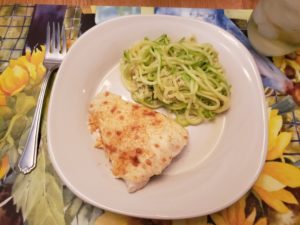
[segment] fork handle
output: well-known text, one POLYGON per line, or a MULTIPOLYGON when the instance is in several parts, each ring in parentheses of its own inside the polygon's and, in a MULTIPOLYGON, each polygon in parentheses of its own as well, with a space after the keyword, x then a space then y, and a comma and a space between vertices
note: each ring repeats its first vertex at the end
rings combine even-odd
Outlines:
POLYGON ((38 140, 40 127, 40 123, 43 104, 48 82, 53 69, 48 69, 42 83, 38 99, 35 112, 33 118, 32 124, 30 128, 29 134, 21 156, 18 165, 20 171, 25 174, 29 173, 33 169, 34 169, 36 165, 38 144, 38 140))

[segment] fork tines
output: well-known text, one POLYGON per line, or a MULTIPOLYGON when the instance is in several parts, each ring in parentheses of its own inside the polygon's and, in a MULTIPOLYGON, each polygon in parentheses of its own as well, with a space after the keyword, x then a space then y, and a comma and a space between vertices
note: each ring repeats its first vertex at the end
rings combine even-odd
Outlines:
POLYGON ((65 54, 67 49, 66 48, 66 38, 64 26, 63 25, 61 29, 59 23, 52 22, 52 30, 51 32, 51 27, 49 21, 47 25, 46 40, 46 54, 47 52, 56 53, 60 53, 65 54))

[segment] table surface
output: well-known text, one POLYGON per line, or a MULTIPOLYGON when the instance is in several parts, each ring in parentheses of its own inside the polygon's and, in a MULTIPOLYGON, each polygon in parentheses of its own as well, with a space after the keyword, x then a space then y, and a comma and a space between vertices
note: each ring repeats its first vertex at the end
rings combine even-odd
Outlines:
POLYGON ((0 4, 26 3, 26 4, 30 3, 35 4, 53 4, 76 5, 103 5, 120 6, 124 5, 129 6, 156 6, 187 7, 195 7, 210 8, 245 9, 254 8, 258 1, 259 0, 0 0, 0 4))

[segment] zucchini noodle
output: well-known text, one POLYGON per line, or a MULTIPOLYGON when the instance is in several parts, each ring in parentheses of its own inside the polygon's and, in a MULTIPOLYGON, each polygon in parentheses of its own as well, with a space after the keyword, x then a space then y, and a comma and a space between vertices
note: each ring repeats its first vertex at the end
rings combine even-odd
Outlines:
POLYGON ((212 45, 207 43, 200 44, 196 42, 195 38, 183 38, 177 42, 171 42, 170 38, 166 35, 162 35, 153 41, 147 38, 135 44, 132 48, 125 50, 121 62, 121 68, 122 80, 127 89, 130 91, 134 100, 151 108, 155 109, 160 107, 164 107, 175 114, 177 122, 184 126, 198 124, 205 120, 212 120, 219 113, 226 111, 230 105, 230 85, 226 79, 224 71, 218 60, 218 54, 214 49, 212 45))

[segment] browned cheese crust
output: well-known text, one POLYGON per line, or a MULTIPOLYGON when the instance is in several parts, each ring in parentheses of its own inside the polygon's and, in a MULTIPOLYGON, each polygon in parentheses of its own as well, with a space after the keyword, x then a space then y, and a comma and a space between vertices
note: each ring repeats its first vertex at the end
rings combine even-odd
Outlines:
POLYGON ((171 119, 160 113, 138 104, 131 103, 123 100, 118 96, 109 92, 105 92, 96 96, 92 101, 89 108, 89 126, 92 133, 96 133, 98 136, 95 146, 104 150, 111 164, 112 172, 116 178, 121 178, 126 182, 129 192, 133 192, 143 187, 149 180, 151 176, 161 174, 164 169, 169 165, 174 157, 180 153, 188 141, 188 132, 180 125, 171 119))

